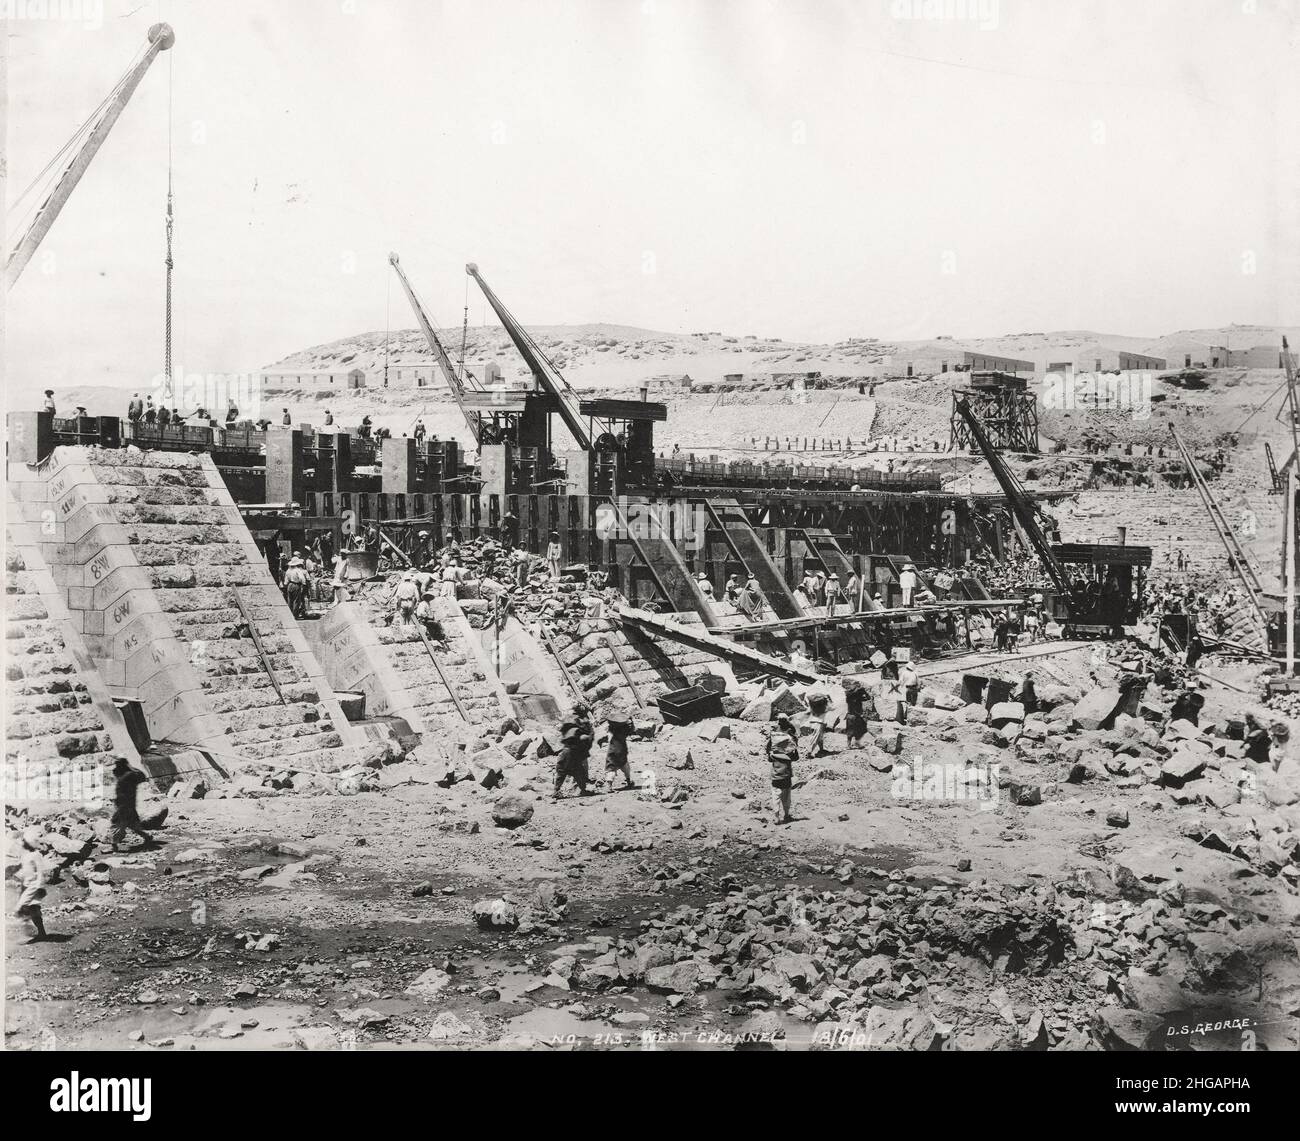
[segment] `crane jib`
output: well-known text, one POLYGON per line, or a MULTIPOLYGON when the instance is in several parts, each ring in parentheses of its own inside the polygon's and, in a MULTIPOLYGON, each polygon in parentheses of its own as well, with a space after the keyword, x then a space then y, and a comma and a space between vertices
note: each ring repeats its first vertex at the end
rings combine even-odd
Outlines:
POLYGON ((468 263, 466 269, 478 284, 488 302, 502 323, 516 348, 538 381, 549 394, 556 398, 560 414, 570 432, 583 451, 590 451, 592 447, 590 436, 585 426, 574 395, 564 378, 536 344, 530 335, 500 301, 479 273, 475 263, 468 263))

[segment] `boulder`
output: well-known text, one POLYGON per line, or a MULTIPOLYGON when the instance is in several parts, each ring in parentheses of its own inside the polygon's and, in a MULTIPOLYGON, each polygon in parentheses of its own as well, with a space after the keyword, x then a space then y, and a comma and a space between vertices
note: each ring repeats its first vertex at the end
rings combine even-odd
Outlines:
POLYGON ((1179 749, 1160 766, 1161 781, 1166 787, 1180 788, 1187 782, 1200 777, 1205 770, 1207 757, 1179 749))
POLYGON ((530 821, 534 813, 534 807, 526 798, 518 794, 508 793, 498 798, 492 809, 492 819, 498 826, 514 829, 522 826, 530 821))
POLYGON ((1097 1028, 1107 1046, 1113 1049, 1132 1050, 1160 1050, 1164 1048, 1164 1035, 1166 1020, 1159 1014, 1117 1007, 1102 1007, 1097 1011, 1096 1020, 1097 1028))
POLYGON ((1103 728, 1115 712, 1121 700, 1120 689, 1113 687, 1097 687, 1084 694, 1075 705, 1072 714, 1072 725, 1083 730, 1095 730, 1103 728))
POLYGON ((685 994, 693 992, 699 984, 701 967, 696 962, 688 961, 652 967, 645 971, 644 980, 647 988, 658 993, 677 994, 685 994))
POLYGON ((747 704, 739 715, 741 720, 753 722, 767 722, 772 720, 773 713, 771 700, 769 694, 760 694, 747 704))
POLYGON ((876 1006, 870 1008, 863 1025, 871 1048, 919 1051, 930 1051, 940 1049, 942 1036, 936 1023, 928 1013, 916 1006, 910 1005, 896 1008, 876 1006))
POLYGON ((1008 701, 995 703, 989 710, 989 724, 995 727, 1000 727, 1012 722, 1023 722, 1025 718, 1025 709, 1022 703, 1008 701))
POLYGON ((504 898, 479 900, 473 907, 473 916, 479 929, 507 931, 516 929, 520 922, 517 908, 504 898))

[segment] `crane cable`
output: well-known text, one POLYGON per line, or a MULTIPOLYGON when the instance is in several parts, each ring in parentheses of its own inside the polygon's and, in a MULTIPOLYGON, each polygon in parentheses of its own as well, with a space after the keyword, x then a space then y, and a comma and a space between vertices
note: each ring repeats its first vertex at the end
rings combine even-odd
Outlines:
POLYGON ((172 339, 173 317, 172 309, 173 287, 173 268, 174 264, 172 245, 174 220, 173 205, 173 57, 169 56, 168 95, 168 123, 167 128, 168 150, 168 185, 166 215, 166 261, 164 376, 163 401, 170 403, 174 400, 173 385, 172 339))

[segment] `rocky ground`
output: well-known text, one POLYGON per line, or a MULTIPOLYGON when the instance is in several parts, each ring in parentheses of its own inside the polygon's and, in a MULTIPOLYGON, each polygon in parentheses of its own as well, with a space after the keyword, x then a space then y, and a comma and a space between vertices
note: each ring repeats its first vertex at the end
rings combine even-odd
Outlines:
MULTIPOLYGON (((1151 682, 1140 702, 1103 729, 1126 681, 1145 676, 1153 663, 1131 648, 1106 660, 1084 652, 1059 656, 1036 713, 1008 701, 987 709, 960 701, 961 672, 931 675, 907 726, 873 723, 870 747, 853 751, 833 732, 830 756, 798 762, 794 823, 773 824, 763 741, 771 700, 805 718, 800 692, 728 694, 728 717, 692 726, 661 726, 652 711, 631 744, 638 789, 551 801, 552 741, 545 726, 494 725, 481 738, 373 768, 365 786, 170 800, 171 815, 155 849, 112 857, 97 847, 104 815, 31 804, 8 817, 11 874, 16 836, 26 828, 55 874, 45 912, 53 940, 28 943, 29 929, 9 919, 6 1040, 11 1047, 226 1048, 514 1047, 1005 1048, 1297 1048, 1300 980, 1296 949, 1300 766, 1288 756, 1277 772, 1241 759, 1239 694, 1210 690, 1199 727, 1167 720, 1171 689, 1151 682)), ((1246 667, 1210 662, 1209 670, 1240 684, 1246 667)), ((1014 682, 1024 671, 1011 659, 999 672, 1014 682)))

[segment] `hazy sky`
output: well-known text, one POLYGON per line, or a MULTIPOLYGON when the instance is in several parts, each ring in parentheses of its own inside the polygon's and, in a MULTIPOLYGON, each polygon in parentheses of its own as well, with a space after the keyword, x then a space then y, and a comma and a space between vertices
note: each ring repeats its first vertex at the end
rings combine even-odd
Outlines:
MULTIPOLYGON (((1230 322, 1295 323, 1300 306, 1296 137, 1297 4, 1266 0, 969 0, 806 0, 510 0, 169 0, 77 0, 47 0, 72 19, 40 18, 36 0, 4 0, 9 19, 8 195, 11 202, 111 88, 157 18, 173 23, 178 43, 154 65, 8 302, 8 372, 12 398, 68 382, 142 383, 161 368, 169 91, 176 191, 175 360, 187 372, 246 371, 313 344, 413 320, 385 260, 395 248, 440 322, 459 325, 470 259, 525 324, 612 322, 675 331, 710 329, 820 341, 859 336, 906 339, 1075 328, 1144 335, 1230 322)), ((475 289, 470 320, 484 311, 475 289)))

